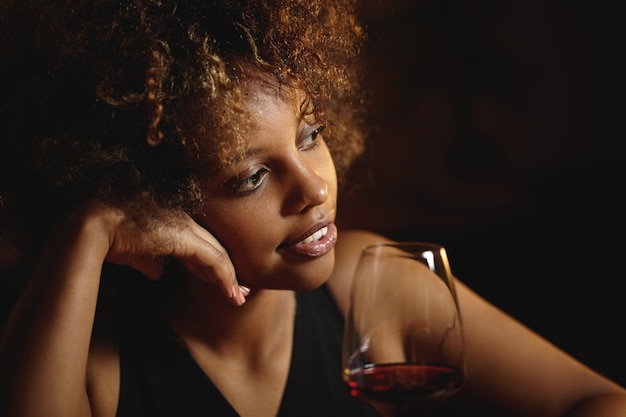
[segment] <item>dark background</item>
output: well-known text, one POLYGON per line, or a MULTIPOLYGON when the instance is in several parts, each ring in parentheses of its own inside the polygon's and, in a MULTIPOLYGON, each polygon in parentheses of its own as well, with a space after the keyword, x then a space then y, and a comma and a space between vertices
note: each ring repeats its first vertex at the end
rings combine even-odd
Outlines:
POLYGON ((624 6, 617 2, 549 1, 364 0, 360 3, 371 41, 365 49, 366 86, 371 92, 371 151, 365 163, 356 166, 356 191, 344 193, 340 202, 340 223, 344 227, 360 227, 378 231, 396 239, 434 241, 446 245, 454 273, 480 294, 592 367, 626 385, 626 344, 623 333, 626 307, 626 278, 624 225, 626 179, 623 110, 624 6))
MULTIPOLYGON (((364 51, 367 88, 371 91, 372 150, 366 162, 356 167, 356 193, 345 193, 339 205, 343 227, 365 227, 397 239, 435 241, 447 246, 454 273, 486 298, 599 371, 626 385, 626 344, 623 333, 626 315, 625 214, 626 173, 623 116, 624 5, 616 1, 488 0, 464 1, 442 0, 361 0, 363 18, 371 39, 364 51)), ((1 293, 3 312, 12 294, 4 287, 1 293)), ((0 266, 9 263, 12 256, 0 250, 0 266)))

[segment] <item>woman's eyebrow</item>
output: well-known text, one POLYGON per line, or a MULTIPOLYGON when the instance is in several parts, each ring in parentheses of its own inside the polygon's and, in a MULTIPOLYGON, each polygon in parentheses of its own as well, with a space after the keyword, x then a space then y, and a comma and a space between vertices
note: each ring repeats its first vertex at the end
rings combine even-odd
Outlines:
POLYGON ((238 152, 233 158, 225 160, 225 167, 229 165, 239 163, 244 161, 248 159, 253 156, 261 154, 265 148, 263 147, 256 147, 247 149, 241 152, 238 152))

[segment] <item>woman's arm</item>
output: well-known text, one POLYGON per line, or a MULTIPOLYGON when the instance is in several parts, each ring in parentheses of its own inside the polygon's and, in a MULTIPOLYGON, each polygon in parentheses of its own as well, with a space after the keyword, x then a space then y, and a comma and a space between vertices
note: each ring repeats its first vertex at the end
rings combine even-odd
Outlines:
POLYGON ((466 388, 452 402, 459 401, 459 408, 465 408, 464 403, 472 403, 483 415, 489 410, 502 410, 502 415, 539 416, 626 416, 626 392, 623 388, 601 376, 480 297, 457 280, 457 288, 465 334, 467 374, 466 388))
MULTIPOLYGON (((595 416, 626 416, 626 390, 585 366, 479 296, 458 280, 456 284, 464 328, 466 351, 467 377, 464 389, 445 403, 445 408, 461 410, 464 416, 520 416, 545 417, 568 416, 572 417, 595 416)), ((360 251, 364 245, 378 241, 389 241, 382 236, 366 232, 343 231, 339 236, 336 251, 337 266, 328 284, 343 312, 347 307, 349 290, 360 251)))
POLYGON ((85 219, 70 219, 56 232, 42 254, 26 289, 12 313, 5 327, 0 345, 1 411, 3 416, 89 416, 90 410, 85 391, 85 372, 102 266, 109 247, 109 236, 101 219, 96 216, 85 219))
POLYGON ((61 417, 90 416, 91 412, 85 384, 90 345, 103 263, 107 261, 133 267, 151 279, 158 279, 162 271, 160 259, 167 255, 178 260, 199 278, 218 285, 233 305, 241 305, 243 301, 232 264, 226 251, 213 236, 184 213, 171 211, 150 213, 150 218, 143 217, 139 221, 133 216, 126 216, 122 210, 100 205, 92 205, 76 211, 63 222, 50 237, 49 242, 41 256, 27 287, 10 316, 0 340, 0 414, 4 417, 32 416, 61 417))

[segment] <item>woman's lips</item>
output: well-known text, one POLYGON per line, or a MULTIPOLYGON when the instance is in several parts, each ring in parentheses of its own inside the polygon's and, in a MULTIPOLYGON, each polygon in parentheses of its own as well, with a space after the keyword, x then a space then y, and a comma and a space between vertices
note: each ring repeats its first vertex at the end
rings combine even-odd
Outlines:
POLYGON ((324 255, 332 250, 335 245, 337 238, 337 229, 333 222, 319 229, 301 241, 295 244, 281 246, 281 249, 290 253, 312 257, 318 257, 324 255))

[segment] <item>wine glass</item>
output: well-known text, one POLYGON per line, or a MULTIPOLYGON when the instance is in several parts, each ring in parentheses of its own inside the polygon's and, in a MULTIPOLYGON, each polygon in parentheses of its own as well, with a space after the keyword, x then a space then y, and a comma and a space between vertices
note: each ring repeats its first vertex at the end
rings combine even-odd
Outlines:
POLYGON ((385 416, 427 416, 445 399, 459 390, 464 382, 464 346, 461 319, 452 275, 444 246, 419 242, 399 243, 378 243, 364 248, 355 272, 349 307, 346 318, 343 346, 343 378, 352 395, 368 402, 385 416))

